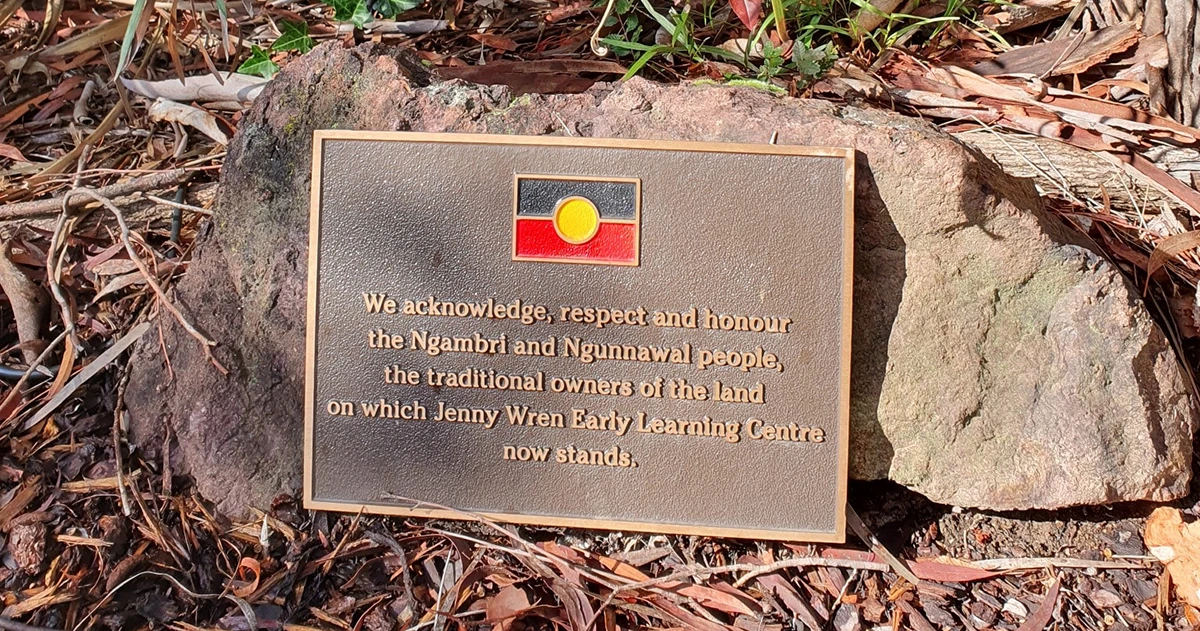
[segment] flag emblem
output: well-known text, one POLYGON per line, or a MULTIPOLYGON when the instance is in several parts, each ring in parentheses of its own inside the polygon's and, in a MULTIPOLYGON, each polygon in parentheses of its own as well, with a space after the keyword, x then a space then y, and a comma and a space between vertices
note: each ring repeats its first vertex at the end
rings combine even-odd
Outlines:
POLYGON ((633 178, 593 178, 518 174, 514 184, 513 260, 629 266, 638 266, 640 247, 640 180, 633 178))

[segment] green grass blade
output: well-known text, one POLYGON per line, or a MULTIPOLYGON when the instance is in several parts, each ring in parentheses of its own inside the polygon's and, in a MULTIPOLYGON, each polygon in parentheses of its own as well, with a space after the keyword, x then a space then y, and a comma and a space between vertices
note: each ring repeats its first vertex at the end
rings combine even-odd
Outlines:
POLYGON ((646 10, 653 18, 667 33, 673 37, 675 36, 675 25, 665 16, 655 10, 648 0, 641 0, 646 10))
POLYGON ((216 0, 216 4, 221 23, 222 41, 222 45, 227 59, 230 45, 228 26, 228 12, 225 0, 216 0))
POLYGON ((771 0, 772 9, 774 13, 777 31, 781 41, 786 41, 790 39, 788 33, 786 25, 785 12, 783 0, 771 0))
POLYGON ((658 55, 678 52, 676 48, 671 46, 660 46, 652 47, 646 51, 631 65, 626 73, 621 80, 623 81, 631 78, 637 74, 651 59, 658 55))
POLYGON ((599 39, 599 41, 610 47, 622 50, 638 51, 643 52, 650 50, 655 47, 653 46, 641 43, 617 39, 609 37, 599 39))
POLYGON ((743 59, 743 56, 718 47, 703 45, 699 45, 698 50, 702 53, 727 60, 736 63, 741 63, 743 59))
POLYGON ((150 0, 135 0, 130 14, 130 18, 123 38, 118 60, 117 68, 114 76, 119 76, 125 69, 130 60, 131 55, 136 37, 137 30, 141 21, 141 18, 150 0))

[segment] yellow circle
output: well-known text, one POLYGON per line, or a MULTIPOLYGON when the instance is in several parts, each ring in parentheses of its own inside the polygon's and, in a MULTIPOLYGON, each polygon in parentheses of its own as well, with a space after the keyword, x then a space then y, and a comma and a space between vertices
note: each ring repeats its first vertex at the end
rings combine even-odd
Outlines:
POLYGON ((583 197, 573 196, 562 199, 558 202, 554 215, 553 221, 556 232, 564 241, 573 244, 580 244, 585 243, 592 239, 598 231, 599 225, 599 213, 594 203, 583 197))

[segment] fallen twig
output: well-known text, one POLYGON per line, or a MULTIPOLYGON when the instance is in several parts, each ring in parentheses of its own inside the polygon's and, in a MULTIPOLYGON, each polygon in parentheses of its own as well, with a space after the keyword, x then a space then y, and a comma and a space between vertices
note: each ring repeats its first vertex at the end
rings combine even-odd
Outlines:
MULTIPOLYGON (((122 353, 141 337, 150 327, 152 323, 144 322, 133 329, 80 371, 71 381, 49 401, 45 404, 28 420, 23 424, 23 428, 27 429, 34 426, 52 413, 63 403, 72 396, 77 388, 103 370, 122 353)), ((65 333, 58 338, 65 337, 65 333)))
POLYGON ((21 394, 22 390, 30 375, 40 367, 57 347, 68 336, 65 330, 55 338, 29 366, 25 372, 9 392, 7 396, 0 403, 0 409, 6 408, 15 398, 21 394))
POLYGON ((995 571, 1012 571, 1059 568, 1113 570, 1146 569, 1146 564, 1121 561, 1112 561, 1063 558, 999 558, 987 560, 975 561, 969 565, 981 569, 995 571))
POLYGON ((892 567, 888 563, 839 559, 834 559, 819 557, 798 557, 777 561, 766 565, 746 564, 736 564, 705 569, 709 573, 723 573, 743 571, 748 572, 732 584, 735 587, 740 587, 753 578, 787 568, 808 567, 831 567, 883 572, 893 571, 892 567))
POLYGON ((45 265, 50 292, 59 307, 60 316, 68 337, 72 341, 71 352, 76 352, 80 348, 74 316, 71 311, 70 303, 64 294, 59 280, 61 272, 61 265, 65 251, 62 245, 70 220, 69 211, 67 207, 66 198, 62 198, 62 211, 57 221, 47 249, 45 265))
MULTIPOLYGON (((60 197, 9 204, 0 207, 0 221, 5 220, 47 217, 61 212, 65 200, 68 208, 74 208, 89 201, 88 195, 82 193, 83 189, 75 189, 60 197)), ((155 173, 95 189, 95 193, 108 198, 122 197, 136 193, 166 188, 184 182, 193 172, 189 169, 174 169, 174 170, 155 173)))
POLYGON ((11 261, 11 241, 5 240, 0 246, 0 288, 9 299, 18 334, 18 338, 22 345, 22 354, 26 363, 32 363, 39 353, 30 343, 41 340, 47 314, 47 299, 44 290, 11 261))
POLYGON ((157 281, 135 250, 130 239, 130 231, 121 210, 109 199, 93 190, 87 189, 75 189, 100 203, 116 217, 121 230, 121 238, 132 262, 136 265, 163 305, 175 318, 184 329, 201 344, 206 357, 223 375, 228 375, 228 370, 215 358, 210 349, 217 344, 210 340, 196 329, 173 304, 157 281))
POLYGON ((845 509, 846 513, 846 522, 852 531, 864 541, 877 556, 885 560, 898 575, 904 578, 915 586, 920 584, 918 577, 899 559, 895 556, 873 535, 859 516, 847 502, 845 509))
MULTIPOLYGON (((213 211, 199 207, 175 201, 169 200, 156 196, 145 193, 139 193, 137 196, 153 201, 157 203, 174 209, 187 211, 210 217, 213 215, 213 211)), ((176 231, 173 225, 172 232, 176 231)))
POLYGON ((124 413, 124 396, 131 372, 131 363, 127 363, 122 373, 113 412, 112 436, 116 469, 117 488, 119 492, 123 514, 127 517, 132 514, 132 507, 127 487, 125 483, 123 450, 124 440, 123 423, 124 413))

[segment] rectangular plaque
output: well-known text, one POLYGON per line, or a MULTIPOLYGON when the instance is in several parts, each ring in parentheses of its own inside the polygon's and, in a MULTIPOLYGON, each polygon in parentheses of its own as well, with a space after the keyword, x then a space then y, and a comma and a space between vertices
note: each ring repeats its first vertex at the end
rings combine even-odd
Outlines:
POLYGON ((852 150, 816 147, 487 135, 316 131, 314 145, 309 265, 304 494, 307 508, 428 517, 458 517, 443 506, 517 523, 812 541, 843 541, 847 467, 852 273, 852 150))

